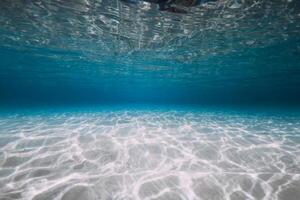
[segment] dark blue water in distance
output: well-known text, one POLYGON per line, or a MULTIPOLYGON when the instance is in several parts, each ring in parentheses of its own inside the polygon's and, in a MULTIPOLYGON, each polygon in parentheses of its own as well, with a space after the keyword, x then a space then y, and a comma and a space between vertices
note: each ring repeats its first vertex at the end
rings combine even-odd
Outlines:
POLYGON ((144 58, 149 52, 139 52, 128 55, 119 54, 108 57, 96 57, 97 60, 90 60, 81 52, 71 52, 59 49, 36 48, 14 49, 4 47, 0 49, 1 57, 1 101, 7 103, 68 104, 81 103, 85 104, 130 103, 171 104, 256 104, 298 104, 300 99, 300 60, 299 39, 293 38, 287 41, 261 48, 242 48, 237 52, 231 52, 225 55, 211 55, 201 58, 194 58, 198 61, 191 60, 187 63, 180 61, 171 58, 158 60, 154 54, 149 58, 144 58))
POLYGON ((158 4, 142 1, 132 3, 116 0, 0 0, 0 200, 134 200, 138 199, 183 200, 242 200, 246 199, 277 200, 300 200, 300 0, 227 0, 207 1, 197 6, 187 7, 189 0, 176 0, 170 6, 185 10, 185 14, 158 10, 158 4))

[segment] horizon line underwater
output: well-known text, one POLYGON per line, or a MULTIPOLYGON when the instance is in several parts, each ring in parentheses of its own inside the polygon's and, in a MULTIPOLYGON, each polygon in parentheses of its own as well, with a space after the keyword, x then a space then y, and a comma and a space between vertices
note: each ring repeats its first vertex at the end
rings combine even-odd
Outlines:
POLYGON ((294 0, 72 0, 53 0, 49 1, 35 0, 0 0, 0 200, 249 200, 300 200, 300 1, 294 0))

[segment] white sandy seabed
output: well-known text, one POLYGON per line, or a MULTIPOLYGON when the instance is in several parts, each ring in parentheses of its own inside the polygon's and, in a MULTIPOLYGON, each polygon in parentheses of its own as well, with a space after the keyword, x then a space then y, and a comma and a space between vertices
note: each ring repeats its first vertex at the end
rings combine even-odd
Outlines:
POLYGON ((300 200, 300 118, 294 117, 256 116, 225 114, 182 112, 151 112, 123 111, 121 112, 112 112, 33 115, 12 115, 0 117, 0 200, 18 199, 49 200, 97 200, 164 199, 176 200, 181 199, 207 199, 211 200, 228 199, 236 200, 243 199, 275 199, 300 200))

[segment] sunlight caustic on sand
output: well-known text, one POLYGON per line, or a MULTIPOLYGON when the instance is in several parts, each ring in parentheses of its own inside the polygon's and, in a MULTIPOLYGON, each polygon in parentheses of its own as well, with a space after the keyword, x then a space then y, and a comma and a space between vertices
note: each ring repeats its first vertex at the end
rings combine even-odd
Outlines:
POLYGON ((0 138, 0 199, 32 199, 36 200, 55 199, 71 200, 96 199, 236 199, 279 199, 296 200, 300 198, 300 120, 296 117, 253 116, 243 115, 207 113, 179 112, 167 112, 122 111, 118 112, 42 114, 38 115, 13 115, 0 118, 1 133, 0 138))

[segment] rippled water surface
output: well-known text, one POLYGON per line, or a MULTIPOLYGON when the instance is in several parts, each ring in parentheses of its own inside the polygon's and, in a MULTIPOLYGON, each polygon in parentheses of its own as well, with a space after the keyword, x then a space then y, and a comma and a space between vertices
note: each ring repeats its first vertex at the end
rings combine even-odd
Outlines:
POLYGON ((47 1, 27 1, 17 0, 13 1, 3 0, 1 4, 1 12, 2 32, 1 43, 8 43, 4 46, 12 46, 22 42, 26 45, 31 45, 36 47, 59 48, 71 51, 84 51, 90 59, 101 60, 100 54, 112 57, 112 53, 133 53, 138 50, 151 50, 151 54, 156 52, 152 52, 153 48, 158 50, 158 58, 165 58, 173 60, 173 54, 177 55, 176 59, 185 61, 206 55, 225 54, 239 51, 238 48, 267 46, 298 37, 299 31, 300 6, 297 0, 279 0, 269 1, 259 0, 255 1, 249 0, 222 0, 211 2, 187 9, 188 13, 184 15, 158 11, 157 5, 141 1, 137 4, 130 5, 117 0, 110 1, 106 0, 81 0, 63 1, 59 0, 47 1))
POLYGON ((112 111, 93 113, 70 113, 30 115, 11 115, 0 118, 1 131, 0 138, 0 146, 1 150, 0 159, 0 199, 32 199, 36 200, 53 199, 75 200, 92 199, 227 199, 277 199, 298 200, 300 196, 300 122, 299 117, 266 116, 225 113, 178 111, 112 111))

